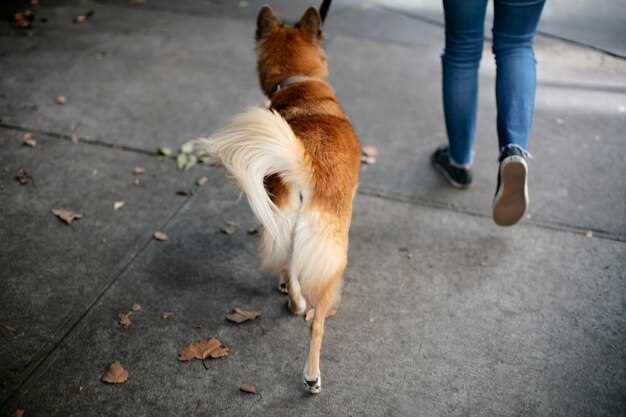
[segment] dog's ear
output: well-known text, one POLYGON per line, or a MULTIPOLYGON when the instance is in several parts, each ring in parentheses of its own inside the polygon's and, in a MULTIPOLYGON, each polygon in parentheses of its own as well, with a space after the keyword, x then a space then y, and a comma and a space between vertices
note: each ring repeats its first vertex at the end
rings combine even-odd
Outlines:
POLYGON ((261 8, 258 15, 257 20, 256 40, 258 41, 272 31, 280 23, 278 19, 274 14, 271 8, 266 5, 261 8))
POLYGON ((309 7, 304 14, 300 20, 295 26, 301 30, 309 34, 314 37, 319 38, 321 37, 321 17, 317 8, 313 7, 309 7))

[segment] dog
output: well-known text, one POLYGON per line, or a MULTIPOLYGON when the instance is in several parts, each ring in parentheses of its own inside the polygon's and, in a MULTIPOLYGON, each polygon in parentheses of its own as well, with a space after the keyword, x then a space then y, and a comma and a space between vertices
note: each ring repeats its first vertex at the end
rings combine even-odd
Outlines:
POLYGON ((251 209, 263 227, 260 253, 263 269, 278 274, 280 291, 288 293, 288 306, 295 315, 303 315, 310 309, 314 309, 309 350, 304 369, 304 387, 312 394, 321 392, 320 353, 327 314, 339 303, 343 274, 347 264, 348 236, 360 167, 360 144, 352 125, 326 78, 328 74, 326 56, 322 46, 321 18, 317 8, 310 7, 295 25, 284 24, 267 5, 258 13, 256 34, 257 68, 261 89, 270 101, 269 108, 254 108, 234 117, 230 124, 207 139, 198 139, 194 147, 216 157, 236 181, 247 197, 251 209))

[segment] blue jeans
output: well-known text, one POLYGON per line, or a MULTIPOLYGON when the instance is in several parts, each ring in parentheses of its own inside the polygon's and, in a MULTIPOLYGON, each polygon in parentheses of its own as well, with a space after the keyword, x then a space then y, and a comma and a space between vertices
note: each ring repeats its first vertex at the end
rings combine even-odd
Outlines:
MULTIPOLYGON (((533 40, 545 0, 494 0, 493 44, 492 48, 497 66, 496 78, 497 128, 500 151, 510 145, 515 145, 527 153, 529 133, 532 125, 536 84, 536 75, 533 40)), ((487 0, 443 0, 445 16, 445 49, 442 56, 443 78, 443 101, 445 120, 448 136, 451 162, 459 166, 471 166, 478 100, 478 70, 483 48, 484 24, 487 0)))

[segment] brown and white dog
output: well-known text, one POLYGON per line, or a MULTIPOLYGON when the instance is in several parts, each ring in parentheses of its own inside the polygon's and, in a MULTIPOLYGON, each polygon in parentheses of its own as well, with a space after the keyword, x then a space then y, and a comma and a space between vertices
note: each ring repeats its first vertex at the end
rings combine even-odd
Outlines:
POLYGON ((327 75, 326 57, 321 45, 321 18, 316 8, 309 8, 295 26, 284 25, 266 5, 258 13, 256 38, 259 80, 263 91, 271 101, 269 109, 255 108, 236 116, 228 126, 208 139, 195 141, 195 145, 219 159, 236 180, 247 197, 252 210, 263 226, 261 256, 264 269, 280 274, 279 288, 288 292, 290 310, 300 316, 312 307, 315 312, 311 327, 310 347, 304 370, 305 387, 311 394, 321 391, 320 352, 327 313, 338 304, 343 274, 347 264, 348 234, 351 221, 353 198, 357 189, 360 161, 360 145, 349 119, 338 102, 334 91, 325 79, 327 75))

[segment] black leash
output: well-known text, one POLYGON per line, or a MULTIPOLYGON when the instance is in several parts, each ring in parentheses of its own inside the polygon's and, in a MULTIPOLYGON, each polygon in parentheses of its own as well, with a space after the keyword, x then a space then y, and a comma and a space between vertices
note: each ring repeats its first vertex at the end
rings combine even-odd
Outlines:
POLYGON ((333 0, 323 0, 321 5, 319 9, 319 13, 320 13, 322 24, 323 24, 325 20, 332 1, 333 0))

